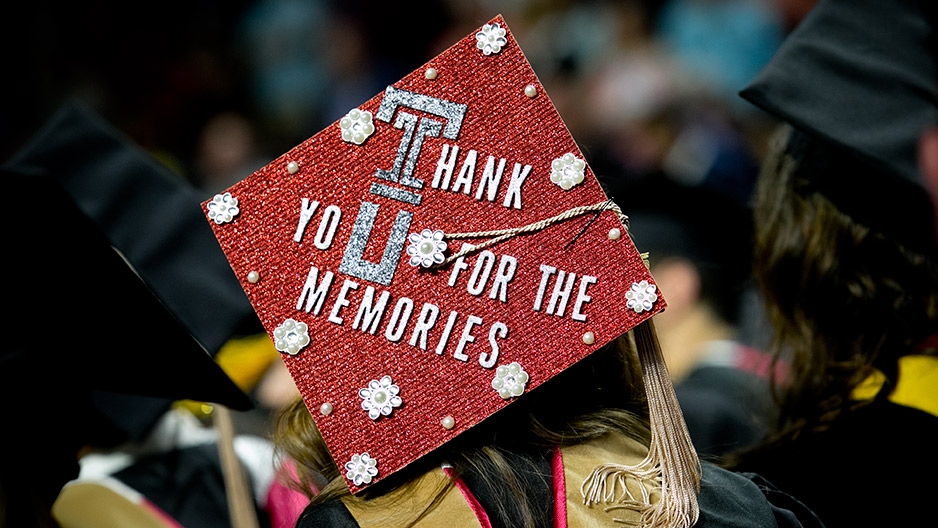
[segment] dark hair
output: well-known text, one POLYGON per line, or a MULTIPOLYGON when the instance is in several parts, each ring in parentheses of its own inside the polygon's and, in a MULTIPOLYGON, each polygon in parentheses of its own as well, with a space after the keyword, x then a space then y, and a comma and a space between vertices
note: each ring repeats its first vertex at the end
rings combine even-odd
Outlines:
MULTIPOLYGON (((938 329, 938 261, 911 250, 879 232, 857 222, 839 208, 815 185, 820 170, 830 174, 819 179, 851 181, 833 172, 864 170, 838 151, 785 125, 773 141, 756 190, 754 217, 755 235, 754 274, 766 302, 767 312, 775 332, 772 348, 775 357, 790 356, 791 371, 785 385, 779 388, 780 410, 777 440, 798 434, 802 430, 822 427, 846 408, 859 404, 850 394, 875 369, 883 373, 891 387, 897 382, 897 360, 938 329)), ((870 189, 855 189, 859 192, 876 192, 870 189)))

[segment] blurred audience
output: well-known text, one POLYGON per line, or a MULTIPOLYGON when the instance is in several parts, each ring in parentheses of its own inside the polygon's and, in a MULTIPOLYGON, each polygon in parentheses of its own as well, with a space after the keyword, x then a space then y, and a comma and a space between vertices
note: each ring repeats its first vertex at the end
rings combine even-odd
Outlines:
POLYGON ((208 119, 201 129, 196 147, 190 180, 209 195, 220 192, 248 176, 271 161, 261 151, 254 124, 248 117, 236 111, 224 111, 208 119))
MULTIPOLYGON (((503 13, 577 141, 597 159, 618 152, 619 164, 641 163, 644 156, 663 155, 656 127, 646 121, 678 99, 697 109, 728 113, 742 131, 767 117, 751 112, 738 115, 738 98, 728 92, 770 56, 797 9, 796 2, 775 0, 642 0, 569 2, 553 0, 403 2, 398 0, 376 3, 323 0, 256 0, 162 3, 141 19, 125 4, 107 1, 80 8, 39 1, 13 7, 9 19, 18 23, 3 35, 9 65, 21 73, 5 86, 7 95, 0 104, 0 153, 8 158, 66 97, 78 95, 178 174, 198 184, 231 169, 236 175, 293 147, 451 44, 454 38, 497 13, 503 13), (254 153, 228 146, 222 154, 217 147, 218 130, 231 135, 226 141, 238 145, 252 129, 254 153), (241 171, 233 168, 237 151, 245 160, 241 171), (28 38, 41 32, 47 39, 28 38)), ((761 136, 746 143, 761 146, 761 136)))
POLYGON ((667 0, 660 11, 656 27, 656 35, 668 53, 676 59, 680 70, 695 79, 695 89, 709 91, 728 103, 736 113, 755 111, 736 96, 739 88, 749 81, 772 56, 778 47, 785 33, 784 24, 771 3, 766 0, 667 0))
POLYGON ((328 38, 332 17, 330 2, 323 0, 257 0, 248 4, 238 18, 229 52, 240 54, 257 126, 272 152, 279 153, 282 146, 289 148, 314 133, 322 121, 325 97, 331 87, 325 60, 325 50, 341 44, 332 41, 328 38))

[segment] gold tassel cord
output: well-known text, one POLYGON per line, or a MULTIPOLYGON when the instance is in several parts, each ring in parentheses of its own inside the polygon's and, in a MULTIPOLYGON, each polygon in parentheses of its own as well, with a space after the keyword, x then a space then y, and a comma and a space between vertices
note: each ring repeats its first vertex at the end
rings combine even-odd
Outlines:
MULTIPOLYGON (((628 466, 617 464, 605 464, 595 468, 581 486, 581 493, 585 505, 603 504, 606 512, 618 509, 628 510, 642 515, 646 511, 654 507, 651 502, 651 491, 660 491, 660 472, 647 458, 639 464, 634 466, 628 466), (635 479, 641 492, 641 497, 635 497, 628 487, 628 479, 635 479)), ((614 522, 633 525, 636 523, 620 518, 613 518, 614 522)))
POLYGON ((702 469, 681 412, 661 351, 652 321, 648 320, 635 328, 634 333, 647 395, 651 432, 651 444, 646 458, 637 465, 631 466, 610 464, 596 468, 581 488, 584 504, 613 503, 607 510, 624 508, 641 513, 641 527, 689 528, 695 524, 699 516, 698 499, 702 469), (641 483, 654 482, 653 488, 660 491, 661 497, 654 505, 650 504, 650 498, 644 493, 641 501, 636 500, 625 487, 625 477, 634 477, 641 483), (624 491, 617 494, 616 489, 621 487, 624 491))
POLYGON ((445 238, 450 240, 461 239, 483 238, 488 239, 481 243, 469 246, 451 255, 436 266, 442 267, 447 265, 459 258, 471 253, 478 251, 519 235, 540 231, 551 225, 592 212, 597 216, 607 209, 615 213, 624 226, 628 227, 628 218, 612 200, 605 201, 590 205, 572 208, 552 217, 529 224, 521 227, 479 232, 453 233, 445 233, 445 238))
POLYGON ((648 402, 652 435, 649 457, 658 459, 661 469, 662 498, 659 504, 664 507, 646 511, 643 516, 648 520, 647 526, 662 526, 689 527, 696 523, 699 513, 697 501, 702 473, 701 466, 682 415, 660 347, 652 320, 648 319, 634 330, 648 402))

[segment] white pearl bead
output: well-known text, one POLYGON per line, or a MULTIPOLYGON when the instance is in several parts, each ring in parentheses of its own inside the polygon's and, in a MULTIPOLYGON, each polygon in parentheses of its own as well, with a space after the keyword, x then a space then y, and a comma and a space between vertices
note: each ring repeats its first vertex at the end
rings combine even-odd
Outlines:
POLYGON ((584 343, 588 345, 592 345, 595 341, 595 336, 593 332, 587 332, 583 335, 582 339, 584 343))
POLYGON ((609 232, 607 237, 611 240, 618 240, 621 236, 621 230, 617 228, 612 228, 609 232))
POLYGON ((332 404, 327 402, 322 404, 320 408, 320 412, 323 416, 327 416, 329 415, 333 412, 334 408, 332 404))
POLYGON ((532 84, 527 84, 524 89, 524 93, 527 97, 532 98, 536 96, 537 92, 536 87, 532 84))
POLYGON ((425 73, 425 78, 429 80, 433 80, 437 78, 438 73, 436 69, 434 68, 428 68, 425 73))
POLYGON ((252 271, 247 274, 247 279, 249 283, 254 284, 258 282, 260 278, 260 277, 259 273, 255 271, 252 271))
POLYGON ((451 416, 445 416, 441 421, 441 423, 442 427, 448 430, 452 429, 455 425, 455 421, 453 417, 451 416))
POLYGON ((289 174, 294 174, 299 171, 299 166, 297 162, 293 161, 292 161, 288 163, 287 168, 289 174))

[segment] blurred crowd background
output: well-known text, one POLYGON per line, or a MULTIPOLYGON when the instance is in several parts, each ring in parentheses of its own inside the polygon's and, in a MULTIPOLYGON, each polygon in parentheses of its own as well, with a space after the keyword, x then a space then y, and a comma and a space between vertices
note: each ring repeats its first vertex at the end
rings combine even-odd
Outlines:
POLYGON ((716 171, 736 193, 744 193, 767 123, 735 94, 773 54, 782 38, 814 0, 433 0, 419 1, 321 0, 207 0, 144 2, 33 0, 6 4, 2 18, 3 97, 0 103, 0 157, 6 160, 67 95, 78 95, 92 103, 103 115, 182 176, 211 191, 223 188, 320 130, 499 13, 503 15, 597 174, 616 179, 637 178, 662 169, 685 183, 699 183, 716 171))
MULTIPOLYGON (((813 5, 815 0, 201 0, 57 2, 52 0, 6 3, 0 21, 0 55, 4 63, 0 102, 0 159, 7 160, 68 97, 79 96, 133 140, 208 197, 238 181, 333 122, 499 14, 503 16, 594 171, 611 196, 634 221, 633 236, 641 251, 650 251, 653 265, 670 256, 687 257, 698 269, 699 290, 687 305, 707 296, 711 313, 706 320, 684 317, 683 283, 664 270, 655 274, 670 306, 659 327, 665 351, 696 347, 696 341, 730 338, 759 350, 768 338, 748 276, 749 255, 748 202, 766 141, 776 123, 736 95, 775 52, 783 39, 813 5)), ((684 367, 671 363, 676 382, 684 367)))
MULTIPOLYGON (((327 126, 498 14, 503 15, 571 132, 611 197, 638 222, 644 208, 694 227, 681 247, 659 248, 655 242, 680 239, 651 229, 634 233, 641 250, 654 246, 656 255, 685 250, 700 264, 711 260, 723 278, 706 279, 712 291, 739 293, 749 257, 746 209, 766 139, 776 123, 736 95, 773 54, 785 36, 813 5, 814 0, 169 0, 157 2, 32 0, 4 5, 0 37, 4 76, 0 86, 0 159, 7 160, 68 97, 79 96, 151 154, 210 196, 234 183, 327 126)), ((737 296, 726 307, 741 341, 759 347, 764 336, 758 316, 737 322, 734 315, 758 313, 737 296)))

